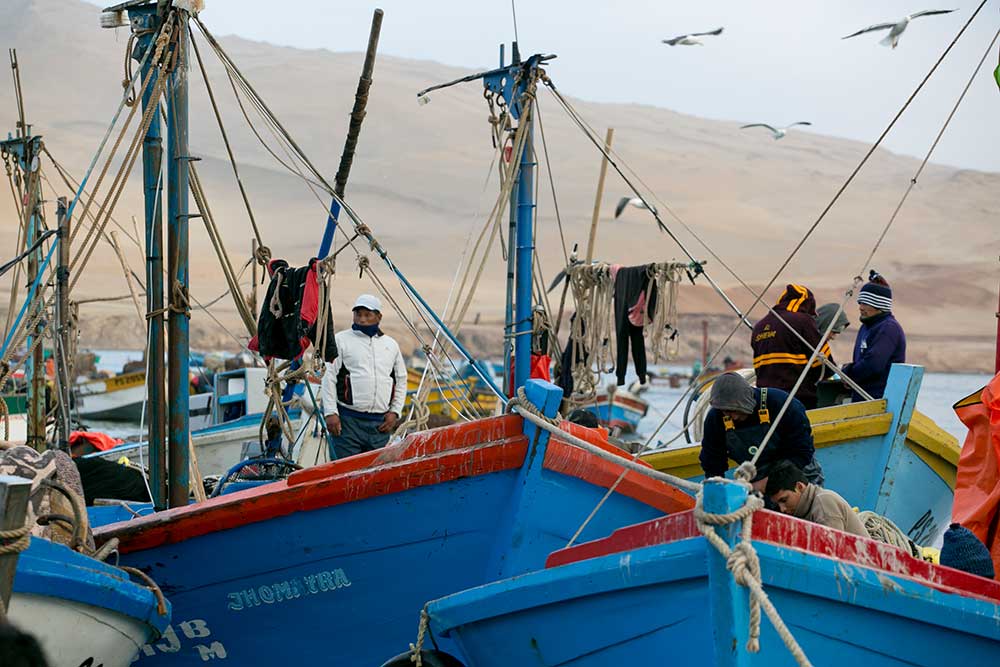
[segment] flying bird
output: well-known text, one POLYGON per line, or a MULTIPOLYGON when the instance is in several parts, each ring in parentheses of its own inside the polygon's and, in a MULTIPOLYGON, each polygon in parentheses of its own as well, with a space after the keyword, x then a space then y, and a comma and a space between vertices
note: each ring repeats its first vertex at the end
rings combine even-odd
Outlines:
POLYGON ((662 40, 662 43, 672 46, 681 45, 704 45, 702 41, 696 38, 702 36, 718 36, 723 32, 723 28, 721 27, 713 31, 692 33, 683 35, 670 39, 666 39, 662 40))
POLYGON ((846 39, 870 32, 874 32, 884 30, 889 30, 889 34, 879 42, 885 46, 890 46, 894 49, 896 48, 901 36, 912 20, 918 17, 950 13, 956 11, 954 8, 947 10, 925 10, 908 15, 897 22, 891 22, 876 24, 841 38, 846 39))
POLYGON ((799 125, 811 125, 811 122, 805 121, 801 121, 790 124, 784 127, 776 128, 768 124, 759 123, 744 125, 739 129, 745 129, 750 128, 761 127, 765 128, 771 132, 775 140, 779 140, 785 136, 790 128, 799 125))
POLYGON ((635 197, 631 198, 627 197, 622 197, 616 206, 614 218, 618 219, 625 209, 626 207, 630 205, 640 209, 645 209, 649 208, 654 215, 657 213, 656 208, 647 206, 640 197, 635 197))

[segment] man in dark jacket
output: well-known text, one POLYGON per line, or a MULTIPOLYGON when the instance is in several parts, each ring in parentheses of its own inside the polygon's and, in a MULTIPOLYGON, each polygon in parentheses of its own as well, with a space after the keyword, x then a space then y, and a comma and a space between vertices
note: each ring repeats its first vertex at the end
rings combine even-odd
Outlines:
MULTIPOLYGON (((857 298, 859 306, 861 324, 855 343, 852 362, 842 367, 842 374, 850 378, 876 399, 883 397, 891 365, 895 363, 905 363, 906 341, 904 331, 892 314, 892 291, 886 280, 873 270, 868 281, 861 289, 857 298)), ((852 401, 864 400, 861 395, 854 391, 852 401)))
MULTIPOLYGON (((820 342, 822 335, 817 325, 815 297, 810 290, 801 285, 789 284, 773 308, 774 312, 770 312, 757 322, 751 334, 751 344, 754 356, 753 361, 758 387, 775 388, 790 392, 809 361, 813 350, 820 342), (794 332, 798 333, 805 341, 801 340, 794 332)), ((795 396, 808 409, 816 408, 817 399, 817 383, 822 377, 822 361, 818 356, 810 366, 795 396)), ((820 353, 830 357, 830 347, 824 343, 820 353)))
MULTIPOLYGON (((710 409, 705 420, 699 459, 706 478, 725 475, 729 459, 741 463, 751 460, 758 450, 766 434, 788 396, 784 390, 769 388, 754 388, 738 373, 725 373, 715 380, 711 389, 710 409)), ((755 484, 763 490, 770 468, 780 460, 789 460, 801 469, 813 484, 823 485, 822 469, 814 457, 815 452, 811 426, 802 404, 795 398, 791 402, 756 465, 757 473, 755 484)))

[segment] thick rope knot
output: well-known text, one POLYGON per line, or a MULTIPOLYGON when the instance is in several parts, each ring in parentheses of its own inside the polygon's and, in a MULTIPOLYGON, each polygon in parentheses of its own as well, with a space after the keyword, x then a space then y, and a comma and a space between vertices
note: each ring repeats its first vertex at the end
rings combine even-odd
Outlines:
POLYGON ((19 553, 27 549, 30 544, 30 526, 26 525, 21 527, 7 530, 0 530, 0 555, 19 553))
POLYGON ((557 426, 563 421, 563 417, 558 411, 555 417, 548 417, 534 404, 527 398, 524 387, 519 387, 516 396, 508 401, 507 408, 507 413, 512 412, 515 407, 528 413, 552 425, 557 426))
POLYGON ((254 258, 260 266, 266 267, 272 258, 272 252, 267 246, 261 245, 254 250, 254 258))
MULTIPOLYGON (((800 667, 807 667, 811 664, 764 590, 761 578, 760 561, 751 541, 753 513, 765 506, 763 500, 755 495, 748 495, 744 505, 731 512, 720 514, 706 512, 703 507, 703 495, 701 491, 696 496, 695 516, 699 530, 707 540, 726 560, 727 570, 732 573, 735 582, 748 590, 749 606, 746 649, 752 653, 759 652, 761 609, 762 607, 782 641, 800 667), (740 541, 731 547, 715 530, 714 526, 730 525, 742 521, 740 528, 740 541)), ((739 481, 740 485, 749 486, 746 481, 739 481)))
POLYGON ((172 286, 169 310, 172 312, 178 313, 190 318, 191 314, 189 295, 187 287, 182 285, 180 281, 175 280, 172 286))
POLYGON ((364 272, 369 269, 370 265, 370 260, 368 256, 359 254, 357 257, 357 262, 359 270, 359 278, 363 276, 364 272))
POLYGON ((756 477, 757 473, 756 467, 752 461, 745 461, 739 465, 734 473, 734 478, 741 481, 750 482, 756 477))

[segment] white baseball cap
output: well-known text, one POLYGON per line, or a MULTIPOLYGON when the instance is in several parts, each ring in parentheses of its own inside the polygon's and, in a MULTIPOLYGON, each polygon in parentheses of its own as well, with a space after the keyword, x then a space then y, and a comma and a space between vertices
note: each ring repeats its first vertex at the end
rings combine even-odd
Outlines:
POLYGON ((363 308, 372 311, 381 313, 381 302, 376 296, 368 294, 362 294, 357 299, 352 309, 352 311, 358 308, 363 308))

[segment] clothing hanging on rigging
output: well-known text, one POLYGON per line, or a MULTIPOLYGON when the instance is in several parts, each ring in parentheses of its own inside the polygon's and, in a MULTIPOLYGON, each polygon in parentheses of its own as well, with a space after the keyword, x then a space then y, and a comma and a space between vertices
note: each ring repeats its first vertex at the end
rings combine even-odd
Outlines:
POLYGON ((633 361, 640 383, 647 383, 647 363, 643 332, 647 312, 655 312, 657 295, 656 282, 652 280, 655 269, 654 263, 631 267, 620 267, 612 266, 611 270, 614 277, 614 310, 617 350, 616 373, 618 386, 624 385, 628 361, 629 346, 631 345, 633 361))
MULTIPOLYGON (((291 268, 285 260, 273 259, 268 263, 268 270, 271 280, 262 304, 258 320, 258 334, 251 339, 248 349, 260 352, 266 359, 275 358, 291 360, 301 355, 310 345, 316 343, 317 321, 320 309, 319 296, 320 292, 317 271, 318 259, 312 258, 306 267, 291 268)), ((327 309, 326 334, 322 354, 324 361, 331 362, 338 356, 333 330, 332 313, 327 309)))

